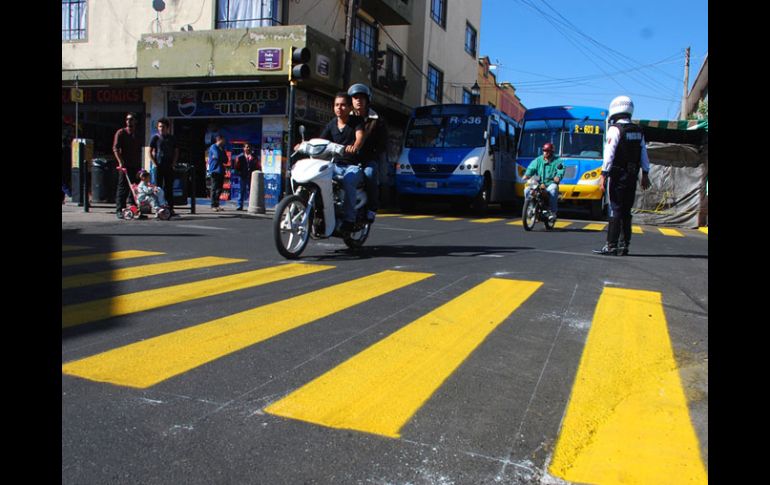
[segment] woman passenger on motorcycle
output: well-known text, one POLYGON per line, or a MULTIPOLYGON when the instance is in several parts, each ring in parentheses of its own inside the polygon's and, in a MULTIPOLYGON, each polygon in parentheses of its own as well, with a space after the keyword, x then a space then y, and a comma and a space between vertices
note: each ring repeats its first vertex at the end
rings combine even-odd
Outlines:
POLYGON ((364 130, 363 119, 358 116, 350 115, 352 105, 351 98, 346 92, 338 92, 334 101, 334 113, 336 118, 331 120, 326 126, 319 137, 345 146, 345 154, 342 160, 335 164, 335 176, 341 179, 345 194, 343 205, 344 215, 341 230, 345 232, 352 232, 356 217, 355 205, 356 201, 356 188, 363 179, 363 174, 358 164, 358 152, 364 143, 364 130))
MULTIPOLYGON (((528 167, 522 180, 526 182, 532 175, 537 175, 549 194, 550 206, 550 220, 555 221, 558 207, 558 185, 564 175, 565 169, 559 158, 554 155, 554 145, 548 141, 542 148, 543 154, 532 161, 528 167)), ((525 200, 529 198, 530 187, 525 187, 525 200)))

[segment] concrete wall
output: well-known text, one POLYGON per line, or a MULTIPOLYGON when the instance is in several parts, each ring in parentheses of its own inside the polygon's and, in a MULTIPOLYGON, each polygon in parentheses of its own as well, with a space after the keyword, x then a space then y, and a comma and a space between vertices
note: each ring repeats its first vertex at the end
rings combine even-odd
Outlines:
POLYGON ((138 2, 130 1, 89 0, 87 18, 87 41, 62 42, 62 69, 111 69, 136 67, 137 57, 137 44, 142 34, 164 32, 179 32, 184 25, 191 24, 195 30, 204 30, 213 29, 216 0, 165 0, 166 9, 161 14, 153 10, 151 1, 138 2))
MULTIPOLYGON (((447 0, 446 29, 437 24, 430 16, 430 2, 415 2, 414 19, 414 29, 409 33, 410 47, 410 56, 421 66, 424 73, 428 74, 428 62, 444 73, 443 103, 462 103, 462 86, 469 90, 477 79, 477 61, 481 30, 481 0, 447 0), (465 51, 465 41, 466 23, 470 23, 477 30, 476 58, 465 51)), ((421 75, 421 88, 417 94, 410 89, 407 102, 417 106, 434 103, 426 98, 427 79, 421 75)))

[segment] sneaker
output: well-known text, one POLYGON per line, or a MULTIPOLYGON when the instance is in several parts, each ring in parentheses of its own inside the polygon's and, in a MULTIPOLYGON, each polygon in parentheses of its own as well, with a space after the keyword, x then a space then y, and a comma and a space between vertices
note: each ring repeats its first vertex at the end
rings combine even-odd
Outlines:
POLYGON ((375 221, 376 213, 376 212, 370 210, 368 211, 367 212, 367 221, 371 223, 375 221))
POLYGON ((122 211, 117 211, 116 214, 117 219, 124 219, 124 216, 122 211))
POLYGON ((597 250, 592 250, 593 253, 603 255, 608 255, 617 256, 618 252, 617 248, 613 247, 611 247, 607 244, 605 244, 601 249, 597 250))
POLYGON ((628 245, 619 245, 618 250, 618 254, 621 256, 627 256, 629 253, 628 245))
POLYGON ((240 206, 235 209, 238 211, 242 211, 244 210, 242 206, 240 206))
POLYGON ((552 213, 548 215, 548 220, 550 223, 554 223, 557 219, 557 215, 553 213, 552 213))

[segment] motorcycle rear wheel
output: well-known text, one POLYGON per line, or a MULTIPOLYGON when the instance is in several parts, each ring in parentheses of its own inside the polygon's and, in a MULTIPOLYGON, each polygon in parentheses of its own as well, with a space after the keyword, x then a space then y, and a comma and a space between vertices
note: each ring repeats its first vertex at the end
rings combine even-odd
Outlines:
POLYGON ((524 202, 522 213, 522 220, 523 226, 526 231, 531 231, 537 221, 537 203, 531 198, 524 202))
POLYGON ((295 195, 290 195, 282 200, 276 208, 273 223, 274 240, 279 253, 287 259, 297 259, 305 249, 309 240, 312 215, 312 208, 309 215, 305 217, 308 206, 306 201, 302 197, 295 195))

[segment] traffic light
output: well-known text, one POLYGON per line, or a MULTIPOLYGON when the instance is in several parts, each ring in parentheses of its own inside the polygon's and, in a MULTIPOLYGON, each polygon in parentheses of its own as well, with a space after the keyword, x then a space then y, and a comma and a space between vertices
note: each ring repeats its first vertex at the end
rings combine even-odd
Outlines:
POLYGON ((289 75, 290 80, 295 79, 304 79, 310 77, 310 68, 307 63, 310 59, 311 55, 310 50, 306 47, 291 47, 291 67, 289 75))

